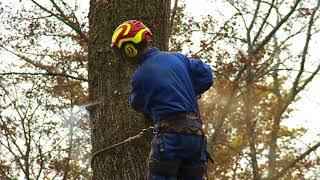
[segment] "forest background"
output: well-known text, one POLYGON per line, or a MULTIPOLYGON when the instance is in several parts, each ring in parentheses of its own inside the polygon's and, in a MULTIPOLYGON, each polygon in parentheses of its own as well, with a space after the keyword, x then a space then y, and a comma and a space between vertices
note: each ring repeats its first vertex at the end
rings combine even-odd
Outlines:
MULTIPOLYGON (((318 54, 320 36, 319 1, 305 0, 286 1, 276 0, 263 1, 225 0, 178 1, 171 1, 168 23, 169 50, 182 52, 193 58, 198 58, 210 64, 216 77, 215 84, 199 101, 208 138, 208 148, 214 156, 215 164, 209 164, 209 177, 224 179, 320 179, 319 137, 320 124, 318 119, 320 111, 319 75, 320 61, 318 54)), ((83 108, 89 103, 88 82, 88 49, 90 45, 89 26, 89 1, 46 0, 46 2, 33 0, 0 1, 0 17, 1 21, 0 36, 0 178, 15 179, 91 179, 93 171, 90 163, 92 144, 92 131, 87 111, 83 108)))

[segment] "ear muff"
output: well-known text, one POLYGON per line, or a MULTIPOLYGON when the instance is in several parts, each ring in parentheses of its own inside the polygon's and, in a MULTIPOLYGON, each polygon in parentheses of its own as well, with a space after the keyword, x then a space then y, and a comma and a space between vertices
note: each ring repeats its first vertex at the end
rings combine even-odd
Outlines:
POLYGON ((132 58, 137 56, 138 52, 137 48, 132 44, 128 43, 130 44, 126 44, 124 47, 124 52, 126 56, 132 58))

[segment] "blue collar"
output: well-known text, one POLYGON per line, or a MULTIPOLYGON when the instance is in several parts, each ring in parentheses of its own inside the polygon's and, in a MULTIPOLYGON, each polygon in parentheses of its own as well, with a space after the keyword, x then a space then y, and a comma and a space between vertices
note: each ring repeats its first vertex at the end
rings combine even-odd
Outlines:
POLYGON ((152 48, 150 48, 146 50, 144 54, 140 57, 139 64, 143 64, 146 60, 151 59, 149 58, 159 53, 160 52, 158 48, 154 47, 152 48))

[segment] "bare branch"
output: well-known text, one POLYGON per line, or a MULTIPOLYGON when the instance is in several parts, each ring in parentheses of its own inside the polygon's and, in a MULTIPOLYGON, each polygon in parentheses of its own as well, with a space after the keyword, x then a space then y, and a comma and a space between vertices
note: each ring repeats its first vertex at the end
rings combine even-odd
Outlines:
POLYGON ((254 14, 250 24, 248 28, 248 32, 250 33, 253 27, 258 14, 260 8, 261 0, 258 0, 258 2, 256 6, 254 14))
POLYGON ((271 31, 264 39, 261 43, 260 42, 256 48, 255 47, 254 53, 258 52, 262 48, 268 43, 273 36, 284 23, 286 22, 296 9, 298 5, 301 1, 302 0, 296 0, 295 4, 293 6, 286 16, 282 19, 280 21, 271 31))
POLYGON ((4 131, 5 130, 7 134, 4 136, 7 142, 7 145, 5 145, 1 140, 0 142, 10 153, 15 159, 17 163, 20 167, 22 171, 26 174, 26 170, 19 159, 24 156, 24 154, 21 149, 19 145, 18 146, 17 142, 15 138, 14 139, 6 124, 2 117, 3 116, 0 116, 0 120, 5 127, 4 131), (16 153, 11 146, 12 143, 17 149, 19 153, 19 154, 16 153))
POLYGON ((30 75, 35 76, 39 75, 50 76, 60 76, 65 77, 76 80, 83 81, 87 82, 88 80, 85 78, 72 76, 67 74, 61 73, 50 73, 52 72, 44 73, 32 73, 16 72, 8 72, 4 73, 0 73, 0 75, 30 75))
MULTIPOLYGON (((38 149, 40 161, 39 160, 40 165, 39 170, 37 174, 35 179, 38 180, 40 177, 42 170, 43 172, 44 166, 44 161, 45 161, 43 157, 44 157, 43 153, 42 152, 42 148, 40 144, 40 141, 39 142, 39 143, 37 143, 35 142, 37 149, 38 149)), ((41 135, 39 138, 40 139, 41 135)))
MULTIPOLYGON (((233 14, 231 18, 226 21, 219 29, 219 31, 215 33, 215 34, 210 40, 207 44, 211 44, 215 42, 215 40, 219 37, 220 33, 224 30, 225 26, 234 18, 238 15, 238 13, 234 13, 236 14, 233 14)), ((202 48, 200 50, 195 53, 196 54, 197 54, 205 50, 206 49, 202 48)))
MULTIPOLYGON (((297 92, 299 92, 303 90, 306 86, 308 83, 309 85, 309 82, 313 80, 313 79, 316 75, 320 75, 319 72, 320 68, 320 64, 319 64, 316 70, 305 80, 304 79, 304 83, 297 89, 297 92)), ((309 72, 307 71, 302 71, 305 72, 309 72)), ((309 73, 311 73, 310 71, 309 73)))
POLYGON ((263 20, 262 24, 261 24, 259 29, 255 36, 253 42, 252 40, 252 44, 255 44, 256 41, 260 35, 264 26, 266 23, 271 13, 272 8, 274 8, 274 4, 275 0, 271 0, 273 1, 269 4, 270 6, 268 10, 267 14, 263 19, 263 20))
POLYGON ((302 154, 292 161, 285 166, 275 177, 275 179, 278 179, 282 177, 287 171, 295 166, 297 162, 301 161, 302 160, 312 152, 316 150, 320 147, 320 142, 317 143, 307 150, 302 154))
POLYGON ((237 10, 237 13, 234 15, 233 16, 237 15, 238 14, 241 16, 243 23, 246 29, 248 30, 248 27, 247 27, 245 19, 242 12, 233 2, 232 0, 232 2, 229 0, 226 1, 237 10))
POLYGON ((305 44, 304 47, 302 54, 302 57, 300 65, 300 69, 293 83, 293 87, 292 85, 290 96, 291 94, 291 99, 293 99, 299 91, 300 91, 312 80, 315 75, 319 70, 320 68, 320 64, 318 67, 315 71, 304 83, 299 89, 298 86, 300 79, 303 73, 307 55, 308 54, 309 44, 309 43, 311 39, 311 31, 314 20, 315 14, 319 8, 320 4, 319 0, 317 4, 317 5, 314 9, 310 17, 309 24, 308 22, 308 27, 305 44))
POLYGON ((248 53, 250 57, 251 57, 253 49, 251 39, 251 32, 256 20, 260 7, 261 0, 259 0, 256 6, 255 11, 252 18, 251 22, 247 30, 246 36, 247 40, 248 48, 248 53))
MULTIPOLYGON (((24 154, 20 147, 17 143, 17 140, 9 129, 4 120, 2 116, 0 116, 0 120, 4 126, 5 127, 4 131, 5 130, 7 134, 6 138, 7 136, 7 140, 9 143, 9 138, 10 140, 17 149, 21 156, 25 155, 24 154)), ((9 95, 8 97, 15 107, 15 109, 19 116, 21 117, 20 111, 18 111, 17 107, 16 109, 16 104, 14 100, 13 101, 9 95)), ((0 83, 0 87, 5 91, 8 96, 9 94, 9 93, 0 83)), ((13 155, 15 155, 14 152, 13 155)))
POLYGON ((76 7, 77 1, 75 1, 75 2, 74 6, 75 4, 74 11, 65 1, 61 0, 60 0, 61 2, 64 6, 65 7, 71 12, 72 16, 73 17, 76 24, 80 27, 81 27, 80 23, 76 15, 75 14, 76 7))
POLYGON ((1 45, 0 44, 0 48, 2 48, 7 51, 18 57, 27 62, 38 68, 45 70, 48 73, 30 73, 14 72, 0 73, 0 75, 10 75, 14 74, 19 75, 17 74, 24 75, 42 75, 59 76, 63 76, 72 79, 83 81, 87 82, 88 80, 88 79, 81 77, 77 77, 70 75, 62 73, 54 72, 50 71, 47 69, 43 67, 39 67, 39 64, 35 63, 33 60, 26 56, 22 54, 15 52, 14 51, 7 48, 1 45))
MULTIPOLYGON (((283 68, 275 69, 277 68, 273 68, 271 69, 267 72, 282 71, 291 71, 298 72, 300 71, 295 69, 289 68, 283 68)), ((315 73, 315 71, 309 71, 305 70, 303 71, 304 73, 315 74, 315 76, 318 75, 320 76, 320 73, 319 72, 315 73)))
POLYGON ((81 28, 77 23, 73 23, 75 22, 69 20, 63 12, 56 4, 53 0, 50 0, 54 6, 60 14, 56 14, 51 11, 38 3, 34 0, 30 0, 41 9, 57 18, 59 20, 67 25, 73 29, 80 37, 84 39, 87 44, 89 43, 89 39, 81 29, 81 28))

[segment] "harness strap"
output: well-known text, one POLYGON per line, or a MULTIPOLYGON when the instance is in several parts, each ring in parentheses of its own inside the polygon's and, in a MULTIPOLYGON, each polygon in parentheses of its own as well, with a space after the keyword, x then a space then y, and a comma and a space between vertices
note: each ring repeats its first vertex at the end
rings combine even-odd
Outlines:
POLYGON ((171 127, 167 127, 165 128, 156 128, 157 133, 161 133, 176 134, 182 134, 198 136, 204 136, 204 134, 202 130, 203 129, 197 128, 187 127, 183 128, 171 127))
POLYGON ((202 123, 200 115, 194 113, 188 112, 181 112, 179 113, 171 114, 164 117, 160 119, 160 122, 171 121, 175 121, 180 119, 181 120, 191 120, 198 121, 201 125, 202 123))
POLYGON ((204 134, 202 128, 202 123, 200 118, 197 114, 191 113, 177 113, 166 117, 160 120, 154 127, 157 132, 161 133, 167 133, 190 134, 195 135, 204 136, 204 134))

